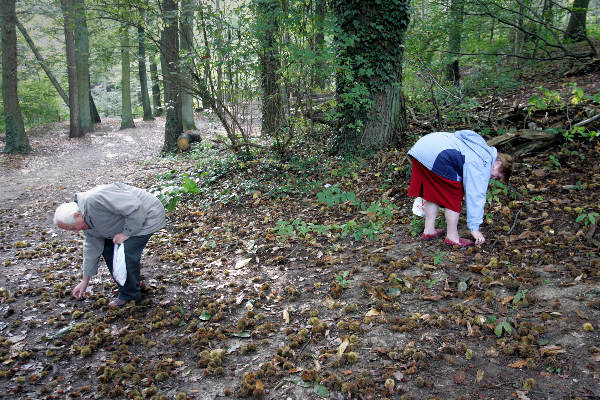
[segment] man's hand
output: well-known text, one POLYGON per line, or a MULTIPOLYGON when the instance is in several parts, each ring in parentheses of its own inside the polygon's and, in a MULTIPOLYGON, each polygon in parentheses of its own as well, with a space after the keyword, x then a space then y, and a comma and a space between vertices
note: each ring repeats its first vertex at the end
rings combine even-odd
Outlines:
POLYGON ((121 244, 129 238, 131 236, 126 235, 123 233, 117 233, 113 238, 113 243, 117 244, 121 244))
POLYGON ((485 242, 485 238, 482 233, 478 230, 476 231, 471 231, 471 234, 475 240, 475 244, 477 245, 481 244, 485 242))
POLYGON ((80 299, 84 297, 90 278, 89 276, 84 275, 80 283, 73 289, 72 294, 75 299, 80 299))

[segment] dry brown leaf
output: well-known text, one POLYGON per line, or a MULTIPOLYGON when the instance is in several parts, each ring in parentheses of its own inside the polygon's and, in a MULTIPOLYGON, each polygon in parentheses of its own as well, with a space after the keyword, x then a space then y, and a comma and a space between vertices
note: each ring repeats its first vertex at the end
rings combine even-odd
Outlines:
POLYGON ((460 370, 454 378, 454 383, 456 384, 460 384, 464 382, 466 378, 466 373, 464 370, 460 370))
POLYGON ((481 382, 484 376, 485 372, 483 370, 479 369, 477 372, 477 377, 476 379, 477 383, 481 382))
POLYGON ((549 345, 541 348, 540 351, 541 355, 555 355, 559 354, 566 353, 565 349, 558 345, 549 345))
POLYGON ((372 308, 364 315, 367 317, 377 316, 381 315, 381 312, 375 309, 376 308, 372 308))
POLYGON ((290 321, 290 317, 288 309, 284 309, 282 313, 283 315, 283 319, 285 323, 289 323, 290 321))
POLYGON ((339 346, 337 352, 337 356, 339 361, 342 357, 342 356, 349 344, 349 341, 346 337, 339 346))
POLYGON ((509 367, 517 369, 525 367, 527 365, 527 361, 524 359, 520 359, 510 364, 508 364, 509 367))

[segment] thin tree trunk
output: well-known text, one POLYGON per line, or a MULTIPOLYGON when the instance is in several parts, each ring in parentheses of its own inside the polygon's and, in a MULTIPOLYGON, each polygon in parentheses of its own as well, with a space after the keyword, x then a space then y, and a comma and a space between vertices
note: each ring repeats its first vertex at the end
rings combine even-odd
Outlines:
POLYGON ((163 110, 161 102, 160 82, 159 81, 157 65, 153 60, 150 64, 150 73, 152 85, 152 92, 154 111, 154 116, 160 116, 163 114, 163 110))
MULTIPOLYGON (((148 121, 153 120, 152 111, 148 92, 147 75, 146 65, 145 34, 144 26, 139 25, 138 28, 138 67, 140 83, 140 90, 143 113, 143 120, 148 121)), ((142 21, 144 17, 142 13, 142 21)))
POLYGON ((135 127, 132 114, 130 80, 130 64, 128 26, 123 24, 120 31, 121 53, 121 112, 121 124, 120 129, 134 128, 135 127))
POLYGON ((315 13, 315 27, 316 31, 315 38, 315 49, 318 60, 314 68, 315 82, 318 88, 325 89, 327 82, 325 71, 324 53, 325 49, 325 32, 324 23, 327 10, 327 0, 316 0, 315 13))
POLYGON ((79 107, 80 122, 82 131, 89 132, 93 130, 92 113, 91 113, 89 96, 90 90, 89 61, 89 39, 85 13, 86 9, 84 0, 72 0, 73 8, 74 35, 75 49, 75 63, 77 71, 77 84, 78 88, 77 92, 79 107))
POLYGON ((280 61, 277 55, 277 50, 276 35, 278 26, 276 16, 278 13, 279 3, 275 0, 256 0, 258 16, 257 14, 257 20, 263 23, 258 32, 260 50, 259 51, 259 56, 261 67, 261 84, 263 93, 262 118, 262 124, 261 129, 262 133, 269 136, 276 137, 279 133, 282 113, 281 104, 279 78, 280 61))
POLYGON ((15 0, 1 0, 2 28, 2 92, 4 107, 4 116, 6 131, 6 140, 4 152, 9 153, 27 153, 31 150, 27 136, 25 132, 23 120, 19 102, 18 93, 17 64, 18 66, 17 51, 16 23, 15 0))
POLYGON ((67 95, 60 85, 58 81, 52 72, 49 68, 35 45, 35 44, 27 32, 25 27, 21 24, 18 18, 15 22, 19 30, 28 44, 33 53, 38 61, 38 62, 57 91, 67 106, 69 105, 69 101, 67 95))
POLYGON ((165 154, 178 151, 177 140, 179 136, 183 131, 181 116, 181 97, 180 95, 178 63, 179 44, 178 37, 177 2, 172 0, 162 0, 163 18, 165 22, 165 28, 162 33, 161 43, 162 47, 161 52, 165 58, 164 80, 165 100, 166 115, 165 128, 165 137, 162 150, 165 154))
POLYGON ((80 110, 78 98, 77 71, 75 59, 75 45, 73 29, 74 25, 73 15, 73 0, 61 0, 61 6, 63 11, 64 19, 65 45, 68 77, 69 95, 69 119, 70 117, 69 134, 69 138, 83 137, 85 133, 81 128, 80 115, 80 110))
POLYGON ((463 26, 464 12, 464 4, 462 0, 452 0, 450 7, 450 21, 448 41, 448 58, 446 66, 446 76, 449 81, 456 85, 460 82, 459 56, 461 49, 461 42, 463 26))
MULTIPOLYGON (((189 88, 185 87, 185 83, 191 83, 191 74, 186 62, 181 71, 181 83, 182 125, 184 131, 191 130, 195 130, 196 126, 194 120, 193 97, 189 92, 189 88)), ((192 49, 193 27, 193 20, 194 0, 182 0, 181 7, 181 24, 180 45, 182 52, 185 51, 189 53, 192 49)))
POLYGON ((98 111, 92 96, 91 85, 90 83, 89 97, 91 114, 93 123, 100 123, 101 119, 98 111))

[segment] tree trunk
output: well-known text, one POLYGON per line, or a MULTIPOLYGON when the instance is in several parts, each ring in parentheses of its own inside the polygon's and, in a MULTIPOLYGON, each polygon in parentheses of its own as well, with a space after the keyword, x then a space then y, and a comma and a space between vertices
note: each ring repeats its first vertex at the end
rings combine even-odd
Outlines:
POLYGON ((65 43, 68 78, 69 94, 69 119, 70 117, 69 134, 69 138, 83 137, 85 133, 81 128, 80 110, 78 98, 77 71, 75 59, 75 45, 73 29, 74 25, 73 16, 73 0, 61 0, 61 6, 63 11, 64 21, 65 43))
POLYGON ((587 39, 586 24, 586 16, 590 0, 574 0, 567 28, 565 34, 565 39, 571 40, 575 42, 582 41, 587 39))
MULTIPOLYGON (((182 122, 183 130, 193 130, 197 129, 194 120, 193 96, 190 93, 190 88, 184 87, 184 83, 191 83, 192 79, 189 67, 188 68, 186 62, 181 71, 181 86, 182 90, 181 94, 182 112, 182 122)), ((188 52, 188 57, 190 57, 189 53, 192 49, 193 27, 193 12, 195 4, 193 0, 182 0, 180 45, 182 51, 188 52)))
POLYGON ((19 30, 25 39, 34 54, 40 65, 64 102, 68 107, 69 103, 68 97, 67 95, 60 85, 58 81, 52 72, 48 67, 45 62, 38 50, 33 41, 27 32, 24 26, 17 20, 15 21, 19 30))
POLYGON ((120 31, 121 53, 121 70, 122 74, 121 79, 121 124, 120 129, 134 128, 135 127, 132 114, 130 80, 130 63, 129 46, 128 25, 122 24, 120 31))
POLYGON ((87 24, 86 19, 86 9, 84 0, 72 0, 73 8, 73 12, 75 52, 75 63, 77 71, 77 97, 79 105, 79 112, 81 128, 83 132, 89 132, 93 130, 92 114, 91 113, 89 96, 90 90, 89 59, 89 41, 87 24))
MULTIPOLYGON (((145 38, 145 31, 143 26, 139 24, 138 28, 138 67, 140 83, 140 90, 143 112, 143 120, 148 121, 153 120, 152 111, 148 91, 147 76, 146 61, 145 38)), ((145 21, 144 15, 142 10, 141 20, 145 21)))
POLYGON ((461 42, 463 26, 464 10, 464 5, 463 0, 452 0, 450 7, 450 22, 448 40, 448 58, 446 66, 446 76, 449 81, 456 85, 460 82, 459 58, 461 49, 461 42))
POLYGON ((92 118, 92 122, 95 123, 100 123, 101 119, 98 111, 92 96, 91 89, 91 85, 89 85, 90 87, 89 95, 90 107, 92 118))
POLYGON ((327 11, 327 0, 316 0, 315 13, 315 31, 316 29, 315 38, 315 52, 318 58, 314 68, 314 80, 317 87, 324 90, 327 84, 326 67, 324 60, 325 54, 325 31, 324 24, 327 11))
POLYGON ((368 1, 358 2, 351 0, 334 0, 333 4, 340 34, 335 37, 340 68, 337 75, 337 91, 338 111, 340 115, 336 150, 340 152, 353 151, 360 147, 375 150, 393 144, 399 140, 406 127, 405 106, 401 88, 402 76, 402 63, 404 34, 410 21, 408 0, 368 1))
POLYGON ((525 8, 523 4, 519 2, 519 8, 517 24, 517 28, 514 29, 513 55, 517 57, 521 56, 523 46, 524 42, 524 35, 523 31, 524 27, 524 16, 525 8))
POLYGON ((163 110, 161 102, 160 82, 159 81, 157 65, 154 61, 151 61, 150 66, 150 71, 152 86, 152 92, 154 111, 154 116, 160 116, 163 114, 163 110))
POLYGON ((9 153, 27 153, 31 150, 27 136, 25 132, 23 120, 18 97, 17 61, 17 49, 15 0, 0 0, 3 26, 2 27, 2 92, 4 107, 4 116, 6 131, 6 140, 4 152, 9 153))
POLYGON ((257 8, 257 22, 259 22, 258 34, 259 46, 259 56, 261 68, 262 106, 262 124, 261 129, 263 134, 273 137, 276 137, 279 133, 281 121, 281 104, 279 78, 280 61, 279 60, 276 40, 276 36, 278 28, 277 15, 279 12, 279 2, 276 0, 255 0, 257 8))
POLYGON ((166 114, 165 131, 165 137, 162 151, 165 153, 177 152, 177 140, 179 136, 183 131, 182 127, 181 112, 181 95, 180 97, 178 62, 179 44, 178 37, 177 2, 172 0, 162 0, 163 16, 165 27, 162 33, 161 43, 162 47, 161 52, 165 57, 164 82, 166 114))

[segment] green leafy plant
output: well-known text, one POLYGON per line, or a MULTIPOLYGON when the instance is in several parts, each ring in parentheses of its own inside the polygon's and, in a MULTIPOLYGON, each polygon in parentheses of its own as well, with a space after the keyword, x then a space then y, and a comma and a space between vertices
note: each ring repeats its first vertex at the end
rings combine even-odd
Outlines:
POLYGON ((500 202, 500 195, 506 196, 508 193, 508 186, 504 182, 492 179, 489 186, 488 190, 486 194, 487 203, 500 202))
POLYGON ((346 278, 349 276, 349 271, 346 270, 339 274, 336 274, 335 277, 336 282, 343 288, 345 289, 349 283, 351 283, 354 281, 346 278))
POLYGON ((512 333, 512 327, 510 323, 505 319, 504 319, 495 326, 494 332, 497 337, 501 337, 504 331, 507 335, 511 335, 512 333))
POLYGON ((415 215, 413 215, 412 219, 409 225, 409 230, 410 234, 414 237, 418 235, 423 231, 424 227, 424 219, 415 215))
POLYGON ((583 212, 576 218, 576 222, 579 223, 583 223, 585 227, 589 224, 596 224, 596 219, 600 216, 597 212, 591 211, 593 212, 583 212))
POLYGON ((519 290, 518 290, 513 299, 513 305, 516 305, 523 300, 524 300, 528 291, 527 289, 521 289, 519 290))
POLYGON ((554 168, 559 169, 561 168, 561 164, 556 155, 552 154, 549 155, 549 160, 548 162, 550 166, 554 168))
POLYGON ((433 264, 436 266, 443 263, 444 262, 444 258, 445 252, 442 251, 438 249, 436 252, 435 256, 433 258, 433 264))

